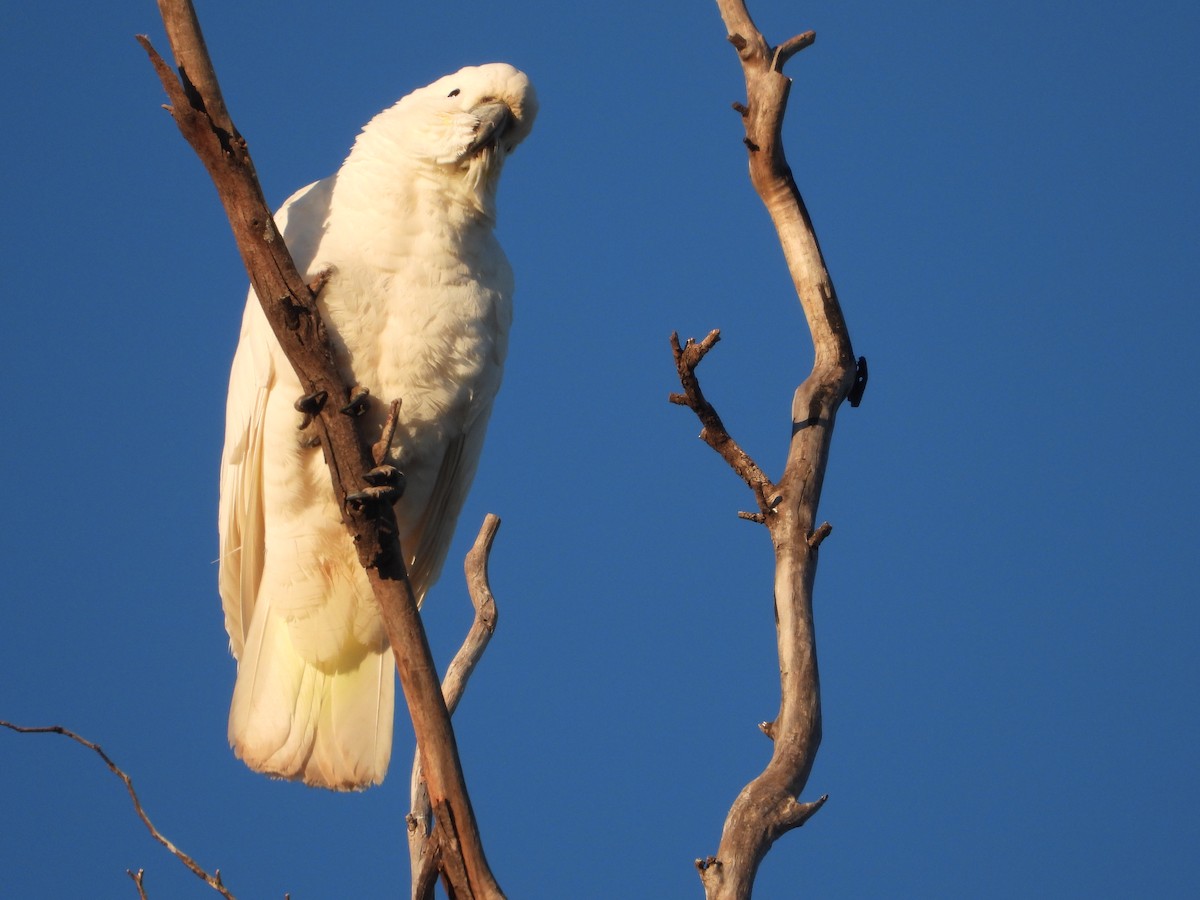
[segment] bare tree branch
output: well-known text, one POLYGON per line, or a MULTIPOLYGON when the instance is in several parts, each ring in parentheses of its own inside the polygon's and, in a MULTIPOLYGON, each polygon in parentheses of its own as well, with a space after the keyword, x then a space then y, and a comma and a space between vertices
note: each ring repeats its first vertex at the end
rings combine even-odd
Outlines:
POLYGON ((678 374, 685 392, 670 395, 669 400, 674 403, 688 406, 697 416, 703 425, 700 437, 722 456, 753 491, 761 513, 743 516, 758 521, 765 521, 765 516, 770 510, 774 485, 761 469, 729 434, 716 410, 704 397, 695 371, 700 362, 720 338, 719 330, 714 329, 699 344, 689 338, 681 348, 677 332, 672 334, 671 343, 678 374))
POLYGON ((791 57, 815 41, 815 33, 805 32, 772 49, 754 24, 742 0, 717 0, 731 42, 738 53, 747 85, 747 102, 733 104, 743 120, 752 184, 765 205, 777 231, 797 296, 805 313, 815 351, 812 371, 795 392, 792 407, 792 436, 782 479, 773 483, 727 433, 717 413, 704 398, 694 369, 717 338, 715 330, 700 344, 671 342, 683 391, 670 399, 692 409, 703 424, 702 436, 753 490, 760 511, 739 516, 767 525, 775 551, 775 606, 782 704, 776 720, 759 726, 773 742, 773 756, 762 773, 744 787, 729 811, 716 855, 696 861, 708 900, 743 900, 750 897, 759 864, 779 836, 804 824, 825 803, 825 796, 809 804, 796 801, 808 780, 821 738, 821 707, 811 600, 819 546, 832 529, 827 523, 816 526, 816 516, 837 408, 849 397, 856 406, 866 379, 865 360, 855 361, 843 315, 807 211, 783 153, 781 131, 790 85, 781 68, 791 57))
MULTIPOLYGON (((138 816, 154 838, 198 877, 228 900, 235 900, 234 895, 223 885, 219 869, 210 874, 198 865, 190 856, 179 849, 156 828, 145 811, 133 786, 132 778, 119 768, 100 746, 61 726, 40 726, 34 727, 20 726, 0 719, 0 725, 16 732, 24 734, 49 733, 62 735, 95 752, 103 761, 110 771, 122 781, 138 816)), ((145 897, 142 884, 143 873, 141 869, 135 874, 130 872, 141 896, 145 897)))
POLYGON ((179 70, 178 79, 143 35, 138 38, 152 61, 170 101, 168 108, 184 136, 205 165, 219 193, 252 284, 275 334, 312 401, 309 411, 322 441, 336 497, 379 605, 426 770, 436 828, 456 830, 442 842, 443 864, 451 867, 450 848, 460 853, 464 879, 456 886, 458 900, 504 896, 488 866, 465 785, 448 712, 397 539, 397 529, 390 503, 371 501, 371 486, 364 476, 375 466, 370 440, 358 433, 353 416, 341 412, 352 403, 352 387, 342 382, 316 302, 316 296, 297 271, 263 197, 246 145, 227 112, 190 0, 159 0, 159 7, 179 70))
POLYGON ((127 868, 126 872, 133 881, 137 890, 139 896, 139 900, 148 900, 144 885, 144 870, 140 869, 135 873, 127 868))
MULTIPOLYGON (((475 616, 464 642, 449 665, 442 686, 447 707, 452 715, 465 692, 467 683, 495 631, 498 614, 488 575, 488 565, 491 548, 500 525, 500 518, 490 513, 485 518, 473 546, 464 559, 465 576, 475 616)), ((411 811, 406 818, 409 840, 413 900, 432 900, 440 853, 435 843, 429 840, 431 811, 428 793, 423 775, 419 748, 414 756, 411 780, 411 811)))

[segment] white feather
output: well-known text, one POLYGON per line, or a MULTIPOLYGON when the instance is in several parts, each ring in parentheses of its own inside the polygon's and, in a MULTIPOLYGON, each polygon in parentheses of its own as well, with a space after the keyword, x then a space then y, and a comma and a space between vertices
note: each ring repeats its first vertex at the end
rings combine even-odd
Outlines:
MULTIPOLYGON (((395 508, 416 594, 422 600, 441 569, 459 512, 476 469, 491 405, 499 387, 511 319, 512 271, 493 234, 495 185, 505 156, 530 132, 537 100, 526 76, 506 64, 465 68, 407 96, 367 124, 339 172, 294 194, 275 217, 300 270, 310 278, 328 267, 333 273, 319 299, 346 381, 370 388, 372 404, 362 421, 367 434, 378 435, 388 401, 403 401, 390 461, 406 474, 406 490, 395 508), (507 125, 495 140, 475 147, 481 119, 471 111, 500 100, 508 107, 507 125)), ((383 780, 390 758, 395 678, 391 654, 370 588, 339 515, 322 452, 306 446, 293 404, 303 392, 251 291, 231 372, 221 476, 219 580, 231 650, 239 662, 228 733, 236 754, 257 771, 336 789, 360 788, 383 780)))

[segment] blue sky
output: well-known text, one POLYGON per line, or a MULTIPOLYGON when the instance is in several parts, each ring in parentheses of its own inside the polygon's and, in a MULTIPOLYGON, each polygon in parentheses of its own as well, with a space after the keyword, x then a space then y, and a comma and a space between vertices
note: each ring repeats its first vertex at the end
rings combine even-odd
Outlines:
MULTIPOLYGON (((821 513, 835 528, 822 550, 816 603, 826 735, 805 799, 831 795, 819 815, 776 845, 759 874, 757 897, 1186 897, 1198 882, 1196 406, 1200 213, 1199 12, 1181 3, 756 3, 751 10, 771 41, 815 28, 818 42, 788 65, 795 79, 785 141, 871 382, 862 407, 839 416, 821 513)), ((465 64, 506 59, 535 79, 543 107, 533 136, 510 160, 500 194, 500 234, 519 278, 509 369, 453 556, 460 559, 487 510, 504 518, 491 566, 501 625, 455 721, 492 868, 511 897, 668 898, 702 896, 691 860, 714 852, 728 804, 770 752, 755 726, 778 708, 768 542, 764 530, 734 518, 751 500, 676 406, 668 335, 724 334, 700 375, 734 435, 775 474, 786 451, 790 394, 811 365, 808 338, 767 218, 748 184, 734 101, 745 94, 714 3, 264 3, 198 5, 231 110, 253 153, 271 203, 337 168, 361 124, 405 92, 465 64)), ((35 6, 0 30, 5 298, 0 357, 5 384, 0 719, 69 726, 99 743, 131 774, 156 825, 244 897, 393 897, 408 890, 403 827, 411 731, 398 729, 392 777, 363 796, 332 796, 252 775, 227 750, 224 725, 234 674, 216 594, 216 478, 226 382, 246 281, 212 187, 164 111, 160 87, 132 35, 145 31, 167 52, 154 4, 35 6)), ((0 737, 0 896, 132 898, 124 868, 145 868, 152 898, 216 896, 151 841, 100 760, 59 737, 0 737)), ((458 567, 450 563, 425 612, 436 655, 447 661, 470 620, 458 567)))

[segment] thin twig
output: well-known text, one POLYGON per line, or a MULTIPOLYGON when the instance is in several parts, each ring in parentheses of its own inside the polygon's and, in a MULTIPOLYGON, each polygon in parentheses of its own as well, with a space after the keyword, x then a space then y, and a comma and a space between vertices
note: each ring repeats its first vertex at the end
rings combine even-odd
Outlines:
MULTIPOLYGON (((490 552, 501 521, 498 516, 489 513, 485 517, 475 541, 464 561, 464 570, 470 598, 475 611, 475 617, 462 645, 448 666, 442 688, 448 710, 453 714, 462 698, 469 680, 495 631, 498 613, 488 574, 490 552)), ((432 898, 440 854, 436 839, 430 843, 432 810, 422 771, 420 750, 414 754, 411 781, 411 810, 406 819, 409 837, 413 900, 432 898)))
POLYGON ((144 870, 140 869, 135 873, 127 868, 126 873, 134 881, 140 900, 148 900, 144 887, 144 870))
POLYGON ((783 67, 792 56, 814 43, 816 37, 815 32, 811 30, 795 36, 777 47, 775 51, 772 67, 775 71, 782 72, 783 67))
POLYGON ((700 437, 724 459, 753 491, 764 521, 773 508, 775 486, 763 471, 728 432, 720 416, 702 392, 696 370, 699 364, 720 338, 719 330, 713 329, 700 343, 690 338, 681 346, 677 332, 671 335, 670 341, 683 393, 672 393, 668 399, 673 403, 689 407, 699 419, 702 425, 700 437))
POLYGON ((398 422, 399 414, 402 403, 401 399, 395 399, 390 402, 386 419, 383 426, 380 440, 372 445, 372 458, 377 466, 382 465, 386 459, 394 437, 398 422))
MULTIPOLYGON (((117 766, 101 747, 70 730, 58 725, 33 727, 21 726, 0 719, 0 725, 21 734, 50 733, 62 735, 95 752, 105 764, 124 784, 138 816, 155 839, 197 876, 228 900, 235 900, 234 896, 222 883, 219 869, 210 875, 189 856, 178 848, 156 828, 146 813, 134 788, 130 776, 117 766)), ((142 892, 140 869, 136 876, 131 875, 142 892)))
POLYGON ((832 531, 832 527, 829 522, 824 522, 820 527, 809 533, 806 539, 809 546, 813 549, 817 549, 824 540, 832 531))

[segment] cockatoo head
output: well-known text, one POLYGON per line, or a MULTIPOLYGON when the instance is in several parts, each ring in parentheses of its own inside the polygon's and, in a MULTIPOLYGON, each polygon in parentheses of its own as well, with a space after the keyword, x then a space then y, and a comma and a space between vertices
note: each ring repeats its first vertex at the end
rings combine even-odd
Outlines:
POLYGON ((406 96, 366 125, 353 153, 378 160, 398 154, 404 164, 424 171, 424 183, 437 184, 453 199, 459 199, 491 216, 497 179, 506 156, 530 133, 538 106, 533 87, 525 73, 503 62, 464 68, 406 96))
POLYGON ((440 162, 457 162, 489 145, 498 147, 507 155, 530 133, 538 107, 536 95, 527 75, 505 62, 466 67, 408 96, 441 106, 446 117, 444 136, 450 145, 443 147, 440 162))

